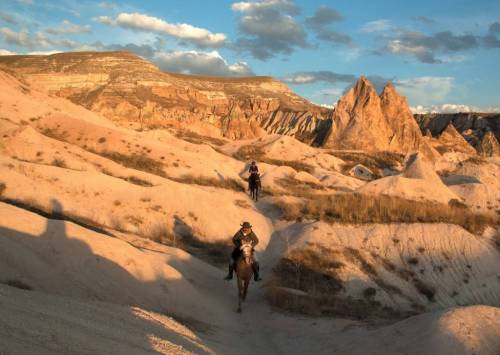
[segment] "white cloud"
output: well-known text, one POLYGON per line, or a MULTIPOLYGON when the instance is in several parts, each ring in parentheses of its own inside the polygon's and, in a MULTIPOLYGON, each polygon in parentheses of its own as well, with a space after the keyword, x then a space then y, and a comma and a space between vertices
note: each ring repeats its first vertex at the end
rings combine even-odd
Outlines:
POLYGON ((360 30, 362 32, 368 33, 377 32, 387 31, 393 27, 390 21, 385 19, 379 19, 381 20, 377 20, 369 22, 362 26, 360 30))
POLYGON ((254 75, 248 64, 244 62, 239 62, 232 64, 228 64, 226 60, 216 51, 207 52, 191 51, 177 51, 173 52, 158 52, 154 54, 153 59, 162 69, 169 71, 191 74, 226 76, 245 76, 254 75))
POLYGON ((99 7, 101 8, 113 10, 117 8, 118 7, 117 4, 111 2, 103 1, 98 4, 99 7))
POLYGON ((26 53, 26 54, 31 55, 50 55, 60 53, 64 52, 63 51, 57 50, 52 50, 48 51, 34 51, 26 53))
POLYGON ((119 26, 125 28, 156 33, 171 36, 180 40, 189 41, 203 47, 219 47, 224 45, 226 41, 226 35, 222 33, 212 33, 206 29, 193 26, 189 24, 179 23, 173 24, 161 19, 139 13, 120 13, 114 20, 107 16, 98 16, 93 19, 100 23, 119 26))
POLYGON ((393 81, 394 84, 401 93, 408 97, 409 101, 415 104, 427 106, 436 104, 445 100, 450 92, 454 85, 454 77, 442 77, 424 76, 410 79, 400 79, 393 81))
POLYGON ((55 47, 60 47, 73 49, 82 45, 71 40, 63 39, 55 39, 47 37, 44 33, 38 32, 31 34, 29 32, 25 31, 16 32, 6 27, 2 27, 0 30, 0 36, 8 43, 14 45, 31 49, 35 49, 55 47))
POLYGON ((9 50, 4 49, 0 49, 0 56, 10 55, 14 55, 17 54, 17 53, 9 51, 9 50))
POLYGON ((251 13, 272 8, 279 9, 291 12, 298 12, 297 8, 293 2, 289 0, 263 0, 256 2, 240 2, 231 4, 231 9, 236 12, 251 13))
POLYGON ((96 16, 98 17, 93 17, 93 20, 96 22, 103 24, 112 25, 114 24, 114 20, 111 17, 107 16, 96 16))
POLYGON ((469 112, 496 113, 500 112, 500 107, 494 107, 482 108, 475 106, 460 104, 448 104, 434 105, 428 106, 418 105, 410 108, 413 113, 423 114, 424 113, 465 113, 469 112))
POLYGON ((87 33, 91 32, 91 30, 90 25, 78 25, 71 22, 67 20, 64 20, 59 27, 49 28, 45 31, 48 33, 53 34, 72 34, 87 33))

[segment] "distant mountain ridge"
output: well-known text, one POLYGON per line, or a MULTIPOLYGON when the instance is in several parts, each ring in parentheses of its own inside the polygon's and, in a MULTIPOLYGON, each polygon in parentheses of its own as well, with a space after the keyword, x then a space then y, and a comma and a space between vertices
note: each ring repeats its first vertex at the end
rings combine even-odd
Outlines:
POLYGON ((5 68, 52 95, 64 97, 127 127, 138 128, 170 127, 191 130, 211 136, 222 136, 232 139, 248 139, 258 137, 266 133, 276 133, 292 136, 308 144, 337 149, 355 149, 371 151, 384 150, 404 153, 418 149, 422 135, 429 129, 433 136, 438 136, 450 121, 471 145, 486 152, 497 143, 494 136, 488 135, 488 142, 481 143, 486 131, 492 130, 498 140, 499 124, 484 126, 485 119, 466 119, 435 115, 412 115, 405 97, 398 93, 392 84, 388 84, 380 95, 364 76, 338 101, 335 110, 318 106, 292 92, 284 83, 267 76, 241 77, 218 77, 189 75, 163 72, 155 65, 129 52, 70 52, 50 55, 24 55, 0 56, 0 68, 5 68), (468 139, 466 130, 470 125, 475 129, 474 139, 468 139))

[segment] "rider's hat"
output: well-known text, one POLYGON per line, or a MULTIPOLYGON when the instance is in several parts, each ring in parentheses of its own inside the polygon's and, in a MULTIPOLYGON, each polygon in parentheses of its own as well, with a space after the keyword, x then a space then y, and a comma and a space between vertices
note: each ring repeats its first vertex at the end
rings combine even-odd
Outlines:
POLYGON ((251 164, 254 165, 257 163, 254 161, 252 161, 251 164))
POLYGON ((243 222, 241 225, 242 228, 252 228, 252 225, 248 222, 243 222))

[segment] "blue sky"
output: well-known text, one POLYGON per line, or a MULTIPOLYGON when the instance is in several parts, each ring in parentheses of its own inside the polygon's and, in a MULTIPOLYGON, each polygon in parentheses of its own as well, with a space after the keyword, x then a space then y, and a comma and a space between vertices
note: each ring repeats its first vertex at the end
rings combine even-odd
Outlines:
POLYGON ((128 49, 159 65, 163 70, 213 75, 270 75, 285 81, 294 91, 316 103, 332 105, 359 75, 367 75, 379 90, 389 79, 405 94, 414 110, 462 111, 467 110, 500 110, 500 2, 491 0, 473 1, 458 0, 409 2, 405 1, 332 1, 280 0, 239 1, 217 0, 161 0, 131 1, 69 0, 53 1, 31 0, 2 0, 0 7, 0 53, 5 55, 19 53, 50 53, 59 51, 128 49))

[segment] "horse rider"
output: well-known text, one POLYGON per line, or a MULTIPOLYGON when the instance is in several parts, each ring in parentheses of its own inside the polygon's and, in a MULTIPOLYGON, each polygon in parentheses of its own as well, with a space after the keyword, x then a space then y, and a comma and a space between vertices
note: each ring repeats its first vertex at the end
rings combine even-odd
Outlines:
POLYGON ((257 166, 255 161, 252 161, 248 171, 250 174, 250 175, 254 174, 258 174, 259 172, 258 166, 257 166))
POLYGON ((250 174, 250 178, 248 180, 249 183, 248 190, 250 190, 251 184, 250 185, 251 177, 254 176, 258 177, 260 176, 258 166, 257 166, 255 161, 252 161, 249 167, 248 172, 250 174))
MULTIPOLYGON (((231 280, 233 277, 233 273, 238 259, 241 253, 240 248, 242 244, 242 241, 250 241, 253 248, 257 245, 259 241, 256 235, 252 230, 252 226, 249 222, 245 222, 241 224, 241 228, 235 234, 232 239, 234 246, 235 246, 231 254, 229 266, 228 275, 224 278, 227 280, 231 280)), ((263 280, 259 276, 259 264, 255 257, 255 253, 252 253, 252 269, 254 273, 254 280, 257 281, 263 280)))

